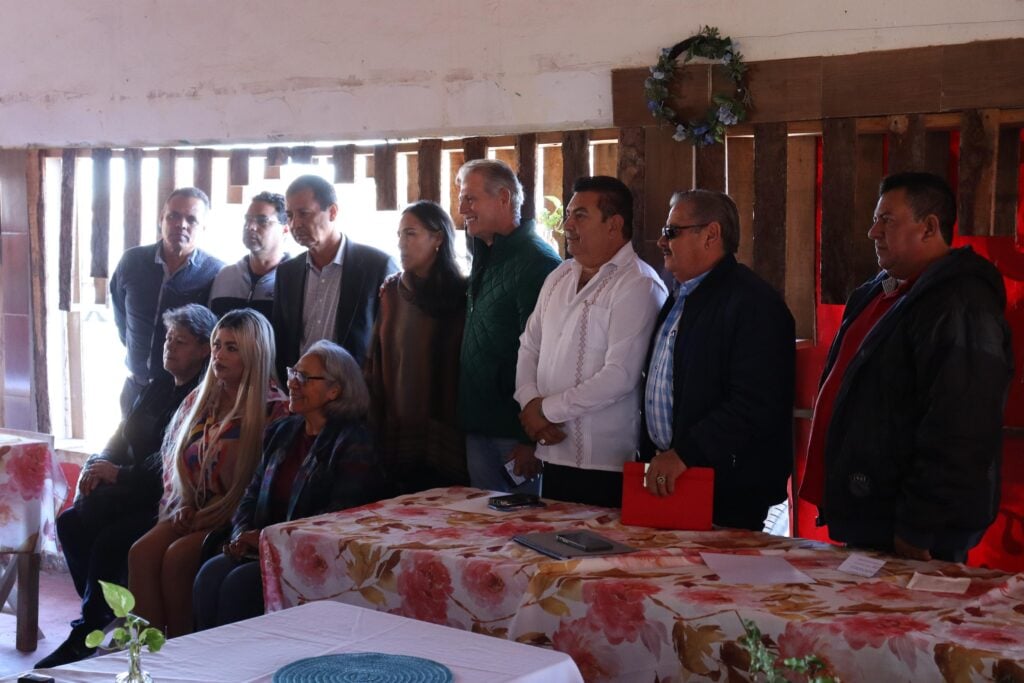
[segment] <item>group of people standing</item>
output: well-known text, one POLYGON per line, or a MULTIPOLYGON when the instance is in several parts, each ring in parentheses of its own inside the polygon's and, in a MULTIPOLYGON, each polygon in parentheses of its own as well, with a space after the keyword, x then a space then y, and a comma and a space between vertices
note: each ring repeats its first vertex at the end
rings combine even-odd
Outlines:
MULTIPOLYGON (((464 277, 454 249, 455 225, 439 204, 420 200, 403 210, 397 231, 402 270, 384 253, 346 238, 337 225, 340 210, 332 184, 316 176, 301 176, 282 195, 257 194, 245 217, 246 259, 227 267, 195 247, 210 201, 193 187, 174 191, 162 209, 160 243, 127 251, 110 282, 116 317, 131 371, 122 395, 125 418, 110 444, 83 471, 75 507, 61 515, 57 529, 84 607, 69 639, 39 665, 51 666, 88 656, 84 634, 111 621, 96 582, 127 577, 140 614, 172 636, 261 613, 263 600, 256 554, 260 529, 271 524, 366 503, 393 494, 466 483, 489 490, 542 492, 549 498, 615 507, 621 502, 623 463, 639 458, 650 463, 644 484, 653 495, 668 496, 687 467, 715 468, 715 524, 760 531, 769 507, 786 499, 793 459, 794 321, 780 294, 735 258, 740 236, 739 211, 727 194, 694 189, 674 194, 657 245, 674 290, 633 249, 633 197, 624 183, 607 176, 578 179, 562 226, 570 259, 563 262, 521 214, 524 190, 510 166, 488 159, 468 162, 458 171, 459 211, 471 243, 472 267, 464 277), (281 240, 289 230, 306 252, 288 259, 281 240)), ((992 520, 997 499, 1000 419, 1012 365, 1001 280, 993 267, 968 249, 952 250, 949 187, 927 173, 887 177, 870 233, 884 274, 855 293, 829 359, 814 420, 805 490, 842 541, 914 556, 961 559, 992 520), (971 404, 959 413, 951 407, 961 396, 971 404)))

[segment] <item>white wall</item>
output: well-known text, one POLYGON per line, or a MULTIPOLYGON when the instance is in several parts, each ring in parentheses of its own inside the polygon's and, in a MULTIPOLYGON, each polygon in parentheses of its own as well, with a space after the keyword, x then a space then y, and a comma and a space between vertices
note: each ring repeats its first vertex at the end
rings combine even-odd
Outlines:
POLYGON ((79 0, 0 0, 0 146, 182 144, 354 139, 527 131, 609 126, 611 121, 610 69, 651 64, 659 50, 710 24, 731 35, 749 60, 833 54, 1024 36, 1023 0, 649 0, 79 0))

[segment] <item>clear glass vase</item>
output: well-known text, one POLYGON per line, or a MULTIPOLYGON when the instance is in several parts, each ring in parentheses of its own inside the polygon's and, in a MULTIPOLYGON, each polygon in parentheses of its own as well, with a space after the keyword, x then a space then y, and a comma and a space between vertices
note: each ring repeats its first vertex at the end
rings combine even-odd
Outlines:
POLYGON ((153 683, 152 677, 141 668, 141 644, 129 646, 128 650, 129 658, 129 670, 117 675, 115 679, 115 683, 153 683))

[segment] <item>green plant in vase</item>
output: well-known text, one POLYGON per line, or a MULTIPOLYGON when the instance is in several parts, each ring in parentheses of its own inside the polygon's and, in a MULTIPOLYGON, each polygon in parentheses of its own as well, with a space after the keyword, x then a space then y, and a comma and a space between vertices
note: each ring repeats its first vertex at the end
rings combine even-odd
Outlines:
POLYGON ((105 646, 101 645, 105 635, 103 631, 95 630, 88 634, 85 641, 86 645, 91 648, 101 647, 113 651, 127 649, 129 654, 129 671, 118 675, 116 679, 116 683, 152 683, 152 678, 141 667, 141 651, 144 644, 151 653, 158 652, 166 641, 165 635, 157 629, 149 626, 149 622, 131 612, 135 605, 134 596, 129 590, 116 584, 100 581, 105 601, 116 617, 124 619, 124 624, 114 629, 109 643, 105 646))

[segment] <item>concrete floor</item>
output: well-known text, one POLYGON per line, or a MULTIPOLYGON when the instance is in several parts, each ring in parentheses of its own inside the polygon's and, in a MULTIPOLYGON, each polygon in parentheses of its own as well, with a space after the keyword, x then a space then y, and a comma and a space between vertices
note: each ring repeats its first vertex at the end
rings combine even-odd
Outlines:
POLYGON ((70 629, 69 622, 80 614, 80 600, 74 588, 70 575, 64 570, 52 568, 43 568, 40 577, 39 625, 45 637, 39 640, 36 651, 29 653, 21 653, 15 648, 16 628, 16 617, 6 612, 0 613, 0 676, 23 673, 32 669, 34 663, 51 652, 67 637, 70 629))

